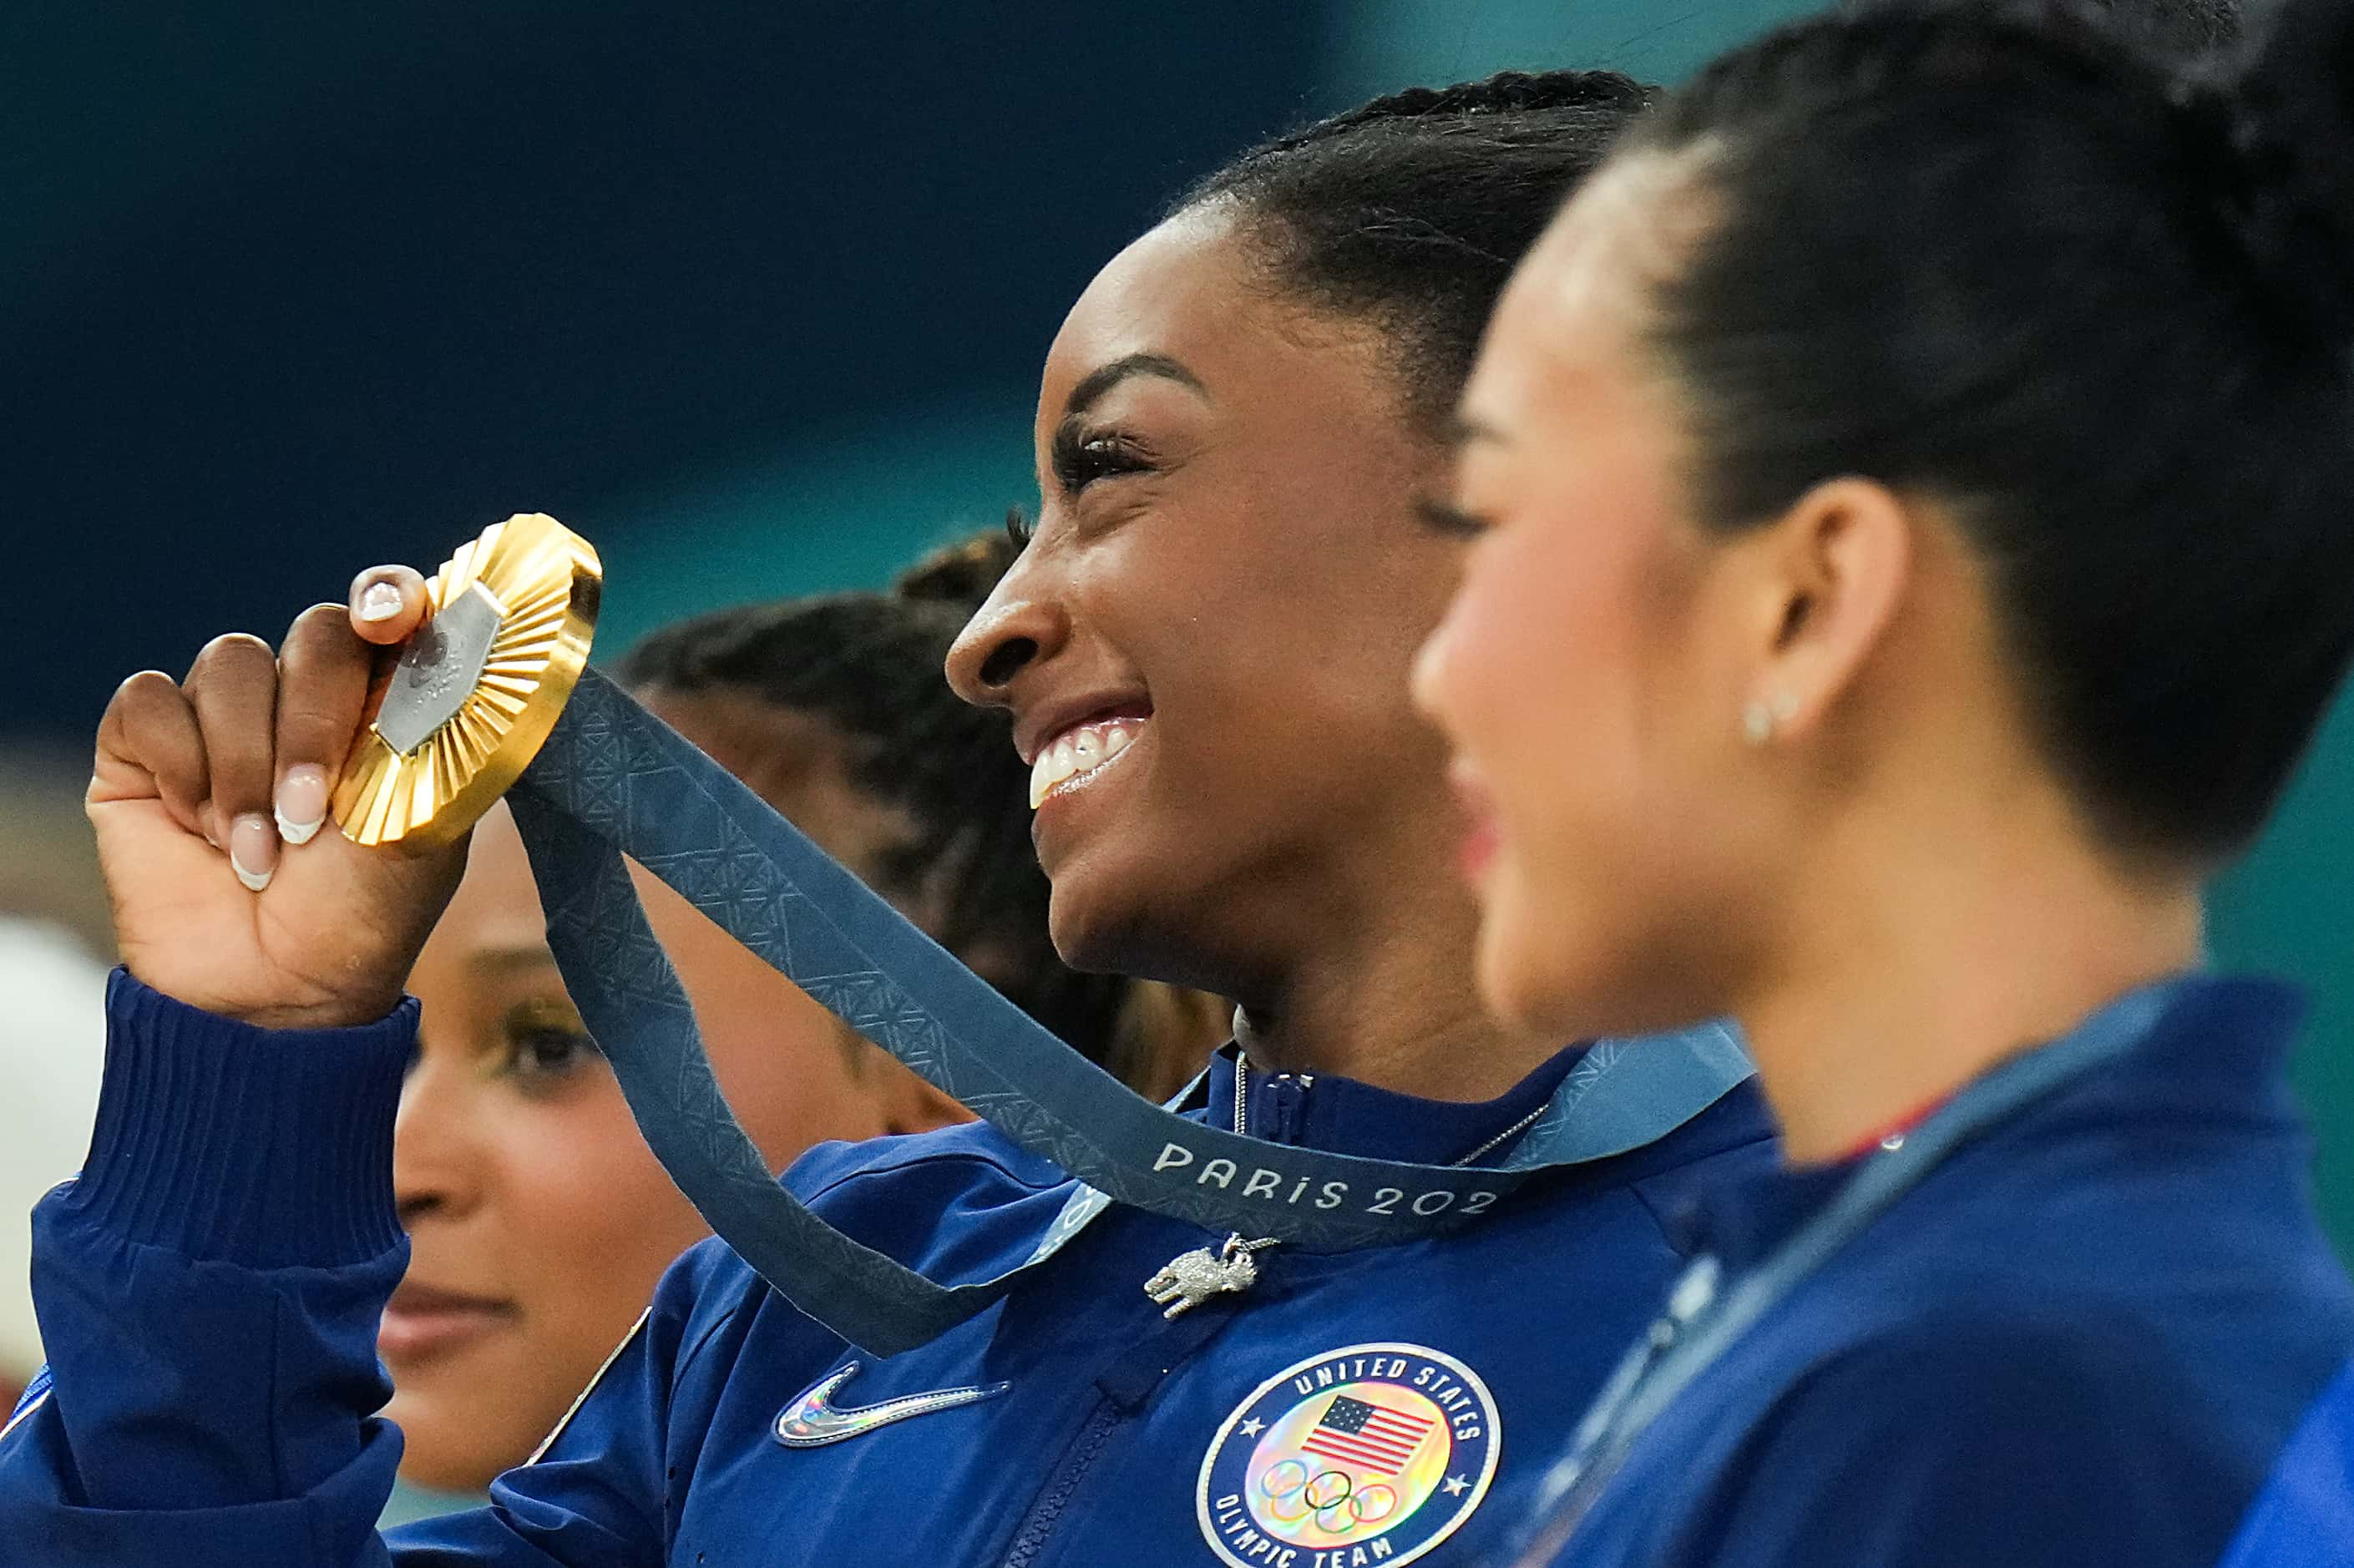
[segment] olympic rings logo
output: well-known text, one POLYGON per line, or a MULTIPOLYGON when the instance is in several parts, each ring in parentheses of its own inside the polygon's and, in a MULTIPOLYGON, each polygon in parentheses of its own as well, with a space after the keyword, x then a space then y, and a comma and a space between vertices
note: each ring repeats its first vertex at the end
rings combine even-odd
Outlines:
POLYGON ((1343 1535, 1361 1528, 1379 1525, 1395 1512, 1399 1499, 1394 1487, 1376 1481, 1361 1487, 1344 1471, 1330 1468, 1312 1472, 1301 1458, 1286 1458, 1270 1467, 1257 1482, 1268 1517, 1282 1523, 1295 1523, 1313 1514, 1317 1527, 1331 1535, 1343 1535))
POLYGON ((1196 1485, 1196 1517, 1204 1540, 1225 1568, 1267 1568, 1280 1561, 1309 1568, 1309 1558, 1380 1557, 1385 1568, 1405 1568, 1440 1548, 1479 1508, 1497 1470, 1499 1425, 1494 1398, 1478 1374, 1452 1356, 1416 1343, 1380 1341, 1344 1345, 1294 1362, 1260 1383, 1232 1409, 1206 1446, 1196 1485))

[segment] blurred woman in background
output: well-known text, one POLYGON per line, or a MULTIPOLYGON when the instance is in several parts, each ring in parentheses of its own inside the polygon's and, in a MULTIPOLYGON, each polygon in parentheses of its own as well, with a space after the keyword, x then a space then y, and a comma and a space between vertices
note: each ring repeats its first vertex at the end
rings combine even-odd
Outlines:
MULTIPOLYGON (((644 1308, 664 1267, 708 1231, 642 1144, 615 1080, 562 987, 520 835, 502 805, 474 832, 464 878, 420 956, 409 986, 422 1005, 417 1057, 405 1083, 395 1143, 395 1190, 413 1259, 385 1315, 378 1346, 395 1383, 387 1414, 404 1432, 403 1482, 443 1492, 478 1493, 546 1436, 644 1308)), ((615 676, 938 939, 1056 1033, 1157 1096, 1182 1086, 1227 1032, 1227 1009, 1200 993, 1067 969, 1046 938, 1047 885, 1028 842, 1027 774, 1013 753, 1004 719, 959 703, 938 674, 949 643, 1013 553, 998 531, 918 565, 892 593, 854 593, 720 610, 654 631, 620 658, 615 676)), ((963 1108, 865 1040, 651 878, 640 878, 649 918, 679 971, 729 1100, 775 1170, 816 1142, 909 1133, 969 1118, 963 1108)), ((431 1510, 397 1499, 397 1518, 431 1510)))
POLYGON ((1418 672, 1475 810, 1481 991, 1501 1017, 1563 1029, 1629 1031, 1731 1012, 1743 1023, 1784 1136, 1787 1168, 1709 1192, 1694 1233, 1706 1249, 1560 1470, 1553 1537, 1577 1565, 2211 1564, 2300 1413, 2354 1342, 2354 1297, 2317 1224, 2285 1065, 2300 1003, 2285 986, 2203 973, 2201 885, 2255 838, 2344 673, 2354 630, 2354 7, 2296 0, 2243 85, 2224 92, 2128 49, 2093 14, 2061 5, 1889 4, 1788 28, 1717 63, 1638 130, 1569 206, 1505 295, 1464 398, 1456 502, 1437 520, 1479 537, 1464 586, 1418 672))

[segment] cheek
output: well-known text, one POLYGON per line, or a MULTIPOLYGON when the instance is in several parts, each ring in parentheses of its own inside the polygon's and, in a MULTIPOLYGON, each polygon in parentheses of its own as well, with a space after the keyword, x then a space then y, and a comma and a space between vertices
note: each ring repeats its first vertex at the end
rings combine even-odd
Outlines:
POLYGON ((602 1070, 562 1107, 537 1107, 518 1118, 503 1142, 508 1255, 513 1259, 512 1284, 524 1302, 533 1335, 549 1345, 608 1345, 642 1309, 663 1269, 703 1232, 700 1222, 641 1140, 617 1086, 602 1070))
POLYGON ((1491 797, 1499 831, 1497 853, 1482 885, 1483 918, 1479 965, 1481 991, 1492 1011, 1521 1024, 1575 1033, 1624 1028, 1660 1009, 1650 970, 1686 906, 1692 845, 1707 836, 1695 728, 1709 681, 1691 665, 1689 613, 1681 596, 1664 590, 1672 565, 1631 529, 1589 534, 1525 527, 1504 530, 1480 550, 1453 621, 1441 702, 1451 728, 1491 797))
POLYGON ((1428 743, 1405 698, 1413 653, 1439 618, 1454 575, 1454 550, 1416 526, 1404 503, 1418 483, 1415 471, 1352 457, 1346 464, 1246 465, 1237 460, 1202 476, 1105 549, 1105 626, 1150 684, 1174 766, 1227 781, 1217 810, 1243 810, 1293 783, 1322 792, 1352 784, 1345 759, 1363 757, 1368 779, 1408 748, 1420 757, 1428 743), (1327 742, 1301 748, 1290 739, 1304 735, 1327 742))
POLYGON ((1648 607, 1625 586, 1630 568, 1606 539, 1585 549, 1570 529, 1523 525, 1500 532, 1479 547, 1450 620, 1443 703, 1448 728, 1493 796, 1508 838, 1531 853, 1570 833, 1589 813, 1611 814, 1639 790, 1651 725, 1645 700, 1644 653, 1658 633, 1645 623, 1648 607))
POLYGON ((699 1222, 642 1145, 611 1078, 601 1073, 556 1103, 520 1105, 502 1120, 480 1202, 453 1228, 422 1227, 415 1245, 418 1264, 438 1266, 439 1255, 495 1264, 497 1285, 518 1307, 514 1330, 487 1340, 479 1352, 428 1363, 402 1381, 387 1413, 409 1436, 404 1472, 421 1483, 456 1489, 479 1489, 492 1476, 521 1461, 553 1425, 645 1307, 664 1267, 703 1232, 699 1222))

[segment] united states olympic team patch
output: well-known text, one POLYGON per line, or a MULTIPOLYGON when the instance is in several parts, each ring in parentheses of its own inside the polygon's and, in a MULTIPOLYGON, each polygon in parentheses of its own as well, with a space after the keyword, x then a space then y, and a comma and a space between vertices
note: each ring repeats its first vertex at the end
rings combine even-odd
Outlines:
POLYGON ((1412 1563, 1436 1548, 1467 1520, 1488 1492, 1499 1459, 1500 1434, 1494 1399, 1480 1379, 1458 1361, 1426 1348, 1399 1342, 1347 1346, 1299 1362, 1262 1384, 1222 1423, 1204 1457, 1197 1490, 1197 1518, 1210 1547, 1235 1568, 1341 1568, 1412 1563))

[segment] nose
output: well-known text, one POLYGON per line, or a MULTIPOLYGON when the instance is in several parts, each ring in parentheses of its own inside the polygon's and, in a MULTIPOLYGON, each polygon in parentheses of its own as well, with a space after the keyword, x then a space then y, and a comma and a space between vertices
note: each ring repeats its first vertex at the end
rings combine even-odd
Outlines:
POLYGON ((1032 575, 1024 570, 1028 557, 1016 563, 959 636, 949 652, 945 670, 950 684, 961 700, 978 706, 1008 706, 1012 687, 1023 672, 1053 657, 1068 641, 1069 620, 1059 602, 1034 590, 1032 575))
POLYGON ((469 1113, 467 1086, 472 1076, 462 1065, 437 1059, 429 1047, 404 1083, 395 1126, 393 1181, 397 1215, 405 1229, 414 1230, 419 1222, 429 1216, 453 1220, 471 1212, 482 1201, 486 1175, 484 1155, 469 1113))
POLYGON ((1410 696, 1414 705, 1425 719, 1446 731, 1447 715, 1446 698, 1460 612, 1452 604, 1417 652, 1410 671, 1410 696))

